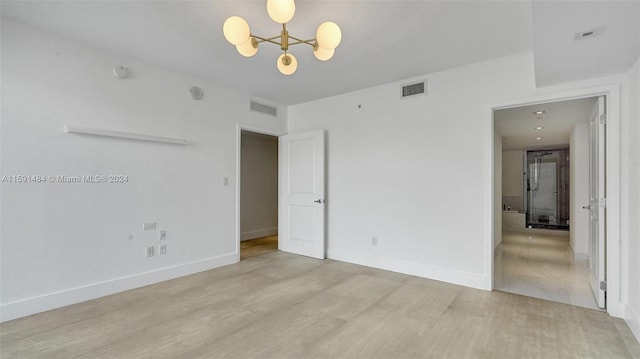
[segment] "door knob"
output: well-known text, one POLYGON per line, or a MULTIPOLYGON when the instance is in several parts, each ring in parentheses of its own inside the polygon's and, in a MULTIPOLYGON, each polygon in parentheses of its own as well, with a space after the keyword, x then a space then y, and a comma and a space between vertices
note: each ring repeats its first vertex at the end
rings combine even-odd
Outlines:
POLYGON ((590 205, 586 205, 588 206, 582 206, 583 209, 590 210, 590 205))
POLYGON ((323 203, 323 200, 322 199, 317 199, 319 200, 315 200, 314 203, 321 203, 319 204, 323 203))

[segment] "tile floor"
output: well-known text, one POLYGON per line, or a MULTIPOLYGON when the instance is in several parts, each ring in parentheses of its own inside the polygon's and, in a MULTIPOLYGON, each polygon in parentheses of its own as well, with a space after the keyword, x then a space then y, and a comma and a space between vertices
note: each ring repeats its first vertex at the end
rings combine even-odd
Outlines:
POLYGON ((588 258, 575 258, 569 244, 569 235, 548 234, 541 231, 533 231, 526 233, 503 233, 503 241, 495 250, 495 288, 501 291, 519 294, 594 309, 598 309, 589 284, 588 267, 588 258))

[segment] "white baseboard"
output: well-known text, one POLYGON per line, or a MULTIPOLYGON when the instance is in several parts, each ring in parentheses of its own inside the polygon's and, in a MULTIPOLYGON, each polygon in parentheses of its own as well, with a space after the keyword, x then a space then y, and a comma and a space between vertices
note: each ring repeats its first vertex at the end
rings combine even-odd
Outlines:
POLYGON ((441 281, 464 286, 486 290, 486 279, 484 276, 471 273, 450 270, 448 269, 421 264, 380 257, 344 250, 333 249, 328 251, 328 258, 337 260, 400 273, 441 281))
POLYGON ((274 228, 270 228, 252 231, 242 232, 241 235, 241 241, 247 240, 264 237, 268 236, 275 235, 279 232, 277 227, 274 228))
POLYGON ((238 262, 238 253, 233 253, 182 264, 151 271, 91 284, 12 302, 0 305, 0 322, 3 322, 85 301, 128 290, 215 268, 238 262))
POLYGON ((626 310, 625 321, 631 330, 635 337, 638 342, 640 342, 640 315, 637 314, 627 303, 626 308, 626 310))
POLYGON ((587 260, 589 259, 589 255, 584 253, 578 253, 574 252, 574 258, 577 259, 583 260, 587 260))

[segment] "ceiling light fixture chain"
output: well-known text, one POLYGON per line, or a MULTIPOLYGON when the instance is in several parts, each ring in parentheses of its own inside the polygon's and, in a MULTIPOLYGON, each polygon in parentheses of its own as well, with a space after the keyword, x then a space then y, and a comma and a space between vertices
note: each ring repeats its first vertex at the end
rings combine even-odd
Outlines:
POLYGON ((267 11, 271 19, 276 22, 282 24, 282 29, 280 35, 266 38, 251 33, 249 25, 242 17, 232 16, 226 19, 223 26, 223 32, 227 41, 236 46, 237 52, 246 57, 250 57, 256 54, 260 43, 267 42, 280 46, 283 53, 278 58, 276 65, 280 72, 286 75, 293 74, 297 68, 297 60, 294 55, 289 52, 289 47, 300 44, 306 44, 312 47, 315 57, 319 60, 324 61, 328 60, 334 55, 335 49, 341 42, 341 31, 338 25, 329 21, 323 23, 316 29, 316 35, 314 39, 305 40, 289 35, 286 25, 293 17, 295 13, 295 0, 267 0, 267 11))

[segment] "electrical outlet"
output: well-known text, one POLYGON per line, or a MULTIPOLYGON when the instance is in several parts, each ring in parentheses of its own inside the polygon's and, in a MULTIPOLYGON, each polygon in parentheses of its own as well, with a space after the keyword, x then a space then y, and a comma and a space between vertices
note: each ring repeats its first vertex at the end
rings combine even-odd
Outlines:
POLYGON ((160 230, 158 233, 158 239, 162 241, 162 240, 166 240, 166 230, 160 230))
POLYGON ((159 255, 165 255, 167 250, 167 246, 166 244, 162 244, 160 245, 159 246, 159 255))
POLYGON ((372 237, 371 240, 371 245, 373 246, 377 246, 378 242, 378 241, 377 237, 372 237))
POLYGON ((155 253, 155 249, 154 246, 147 246, 149 247, 145 247, 145 254, 147 258, 149 258, 154 257, 155 253))
POLYGON ((154 222, 152 223, 144 223, 143 228, 143 230, 155 230, 156 228, 156 223, 154 222))

